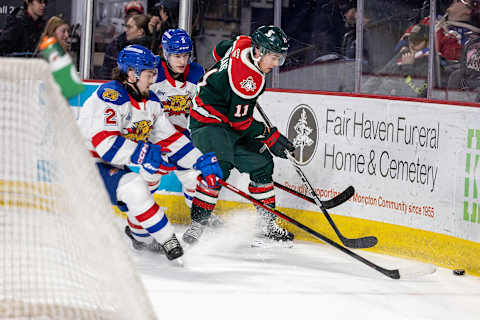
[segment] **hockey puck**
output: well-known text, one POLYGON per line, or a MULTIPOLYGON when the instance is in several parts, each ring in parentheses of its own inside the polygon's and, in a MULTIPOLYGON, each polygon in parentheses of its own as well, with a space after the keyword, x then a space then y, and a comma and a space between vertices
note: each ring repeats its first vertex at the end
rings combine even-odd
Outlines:
POLYGON ((465 270, 463 269, 454 269, 453 272, 454 275, 461 276, 465 274, 465 270))

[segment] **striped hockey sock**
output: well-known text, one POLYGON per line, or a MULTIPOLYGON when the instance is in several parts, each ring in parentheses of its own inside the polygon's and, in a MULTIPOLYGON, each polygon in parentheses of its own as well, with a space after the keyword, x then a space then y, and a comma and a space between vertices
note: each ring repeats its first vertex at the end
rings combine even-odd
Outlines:
MULTIPOLYGON (((135 218, 138 222, 141 227, 153 237, 161 244, 170 239, 174 231, 173 226, 169 222, 167 217, 157 204, 153 203, 148 209, 140 213, 135 215, 135 218)), ((135 229, 136 232, 140 229, 135 229)))
POLYGON ((217 203, 219 192, 221 187, 209 188, 201 183, 199 183, 196 188, 195 196, 192 202, 191 217, 193 221, 202 222, 208 220, 217 203))
POLYGON ((262 183, 250 182, 248 189, 251 195, 256 199, 273 208, 275 207, 275 197, 274 186, 273 182, 269 183, 262 183))
POLYGON ((153 237, 151 237, 149 233, 141 226, 138 224, 133 223, 130 218, 127 218, 127 222, 129 227, 130 227, 131 233, 134 239, 140 242, 148 244, 152 242, 153 241, 153 237))

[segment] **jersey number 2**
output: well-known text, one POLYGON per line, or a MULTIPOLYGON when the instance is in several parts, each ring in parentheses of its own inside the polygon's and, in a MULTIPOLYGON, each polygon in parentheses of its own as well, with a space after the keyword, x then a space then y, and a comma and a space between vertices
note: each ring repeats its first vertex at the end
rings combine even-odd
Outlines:
POLYGON ((248 112, 249 106, 248 104, 244 105, 235 105, 236 111, 234 115, 236 117, 241 117, 245 116, 248 112))
POLYGON ((114 109, 112 108, 107 108, 105 111, 105 124, 108 125, 116 125, 116 113, 114 109))

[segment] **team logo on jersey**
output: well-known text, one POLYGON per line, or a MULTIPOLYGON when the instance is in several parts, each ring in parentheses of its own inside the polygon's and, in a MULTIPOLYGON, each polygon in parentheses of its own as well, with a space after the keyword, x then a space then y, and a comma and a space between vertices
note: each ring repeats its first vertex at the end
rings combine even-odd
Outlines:
POLYGON ((309 163, 313 158, 317 149, 318 133, 318 123, 313 109, 309 106, 304 104, 300 104, 294 108, 289 118, 287 126, 288 138, 295 146, 294 156, 298 164, 305 165, 309 163))
POLYGON ((120 93, 119 92, 115 90, 110 88, 106 88, 102 95, 103 99, 108 99, 106 100, 115 101, 119 99, 120 93))
POLYGON ((149 134, 152 129, 152 121, 148 120, 140 120, 142 121, 134 122, 133 124, 133 128, 126 128, 127 133, 122 136, 129 140, 138 141, 142 141, 147 142, 149 137, 149 134))
POLYGON ((248 78, 241 81, 240 84, 241 88, 245 89, 247 92, 251 91, 255 91, 256 89, 256 85, 254 81, 252 76, 249 76, 248 78))
POLYGON ((164 111, 170 116, 184 114, 188 114, 190 108, 192 104, 192 100, 190 96, 188 95, 180 96, 182 95, 177 95, 175 96, 170 96, 166 101, 162 101, 163 107, 164 107, 164 111))

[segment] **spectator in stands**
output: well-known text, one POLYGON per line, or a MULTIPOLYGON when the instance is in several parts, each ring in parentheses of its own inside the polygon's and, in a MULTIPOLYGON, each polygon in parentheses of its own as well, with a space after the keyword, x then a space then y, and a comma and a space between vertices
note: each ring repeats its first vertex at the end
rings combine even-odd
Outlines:
MULTIPOLYGON (((125 31, 114 39, 112 41, 106 48, 105 53, 103 65, 98 75, 97 76, 103 79, 110 79, 112 70, 116 65, 117 56, 120 51, 125 47, 131 43, 127 40, 127 35, 126 31, 125 31)), ((144 12, 144 8, 140 1, 131 1, 126 4, 124 8, 125 14, 125 24, 127 25, 128 21, 133 17, 137 15, 142 15, 144 12)), ((149 45, 145 46, 149 48, 149 45)))
POLYGON ((129 18, 134 15, 139 14, 144 14, 144 8, 141 2, 139 1, 131 1, 124 5, 125 19, 125 24, 126 24, 129 18))
POLYGON ((69 25, 62 17, 58 16, 52 16, 48 21, 43 32, 40 37, 40 40, 35 51, 35 57, 39 51, 39 46, 42 39, 46 36, 51 37, 56 37, 57 41, 62 48, 66 52, 70 52, 69 31, 69 25))
POLYGON ((466 43, 462 51, 460 66, 460 68, 451 74, 448 81, 448 88, 453 89, 473 91, 478 93, 475 99, 475 103, 480 101, 480 78, 480 37, 477 37, 470 40, 466 43))
POLYGON ((42 41, 45 36, 52 37, 56 37, 57 41, 64 51, 70 55, 73 63, 76 67, 78 64, 78 59, 79 55, 78 52, 74 52, 71 47, 70 26, 68 22, 63 19, 62 15, 57 16, 53 16, 49 19, 41 36, 38 44, 36 50, 35 48, 34 56, 39 56, 39 47, 42 41))
MULTIPOLYGON (((480 30, 479 26, 473 24, 478 22, 480 11, 480 0, 453 0, 451 4, 447 9, 445 15, 437 20, 435 25, 436 33, 436 43, 439 53, 443 59, 452 62, 458 62, 460 59, 462 47, 474 34, 479 34, 480 30)), ((406 45, 410 31, 413 25, 406 30, 397 46, 397 50, 406 45)), ((425 17, 419 23, 429 26, 429 17, 425 17)))
POLYGON ((406 96, 413 97, 426 97, 427 91, 428 60, 429 52, 428 44, 429 42, 429 28, 424 24, 417 24, 412 27, 410 31, 407 46, 404 46, 386 65, 375 72, 375 76, 367 81, 362 88, 369 93, 406 96))
MULTIPOLYGON (((435 60, 437 65, 436 69, 440 70, 440 74, 435 77, 441 81, 435 85, 445 88, 449 76, 453 71, 458 70, 461 56, 462 48, 468 40, 480 34, 480 0, 453 0, 443 16, 437 19, 435 25, 436 35, 435 44, 439 58, 435 60)), ((410 31, 413 26, 411 26, 406 31, 395 48, 400 51, 406 45, 410 31)), ((425 17, 419 23, 429 26, 429 17, 425 17)))
POLYGON ((133 15, 127 22, 125 27, 126 37, 127 42, 135 42, 135 44, 140 44, 145 45, 139 42, 147 43, 149 40, 149 33, 148 26, 149 18, 144 15, 133 15))
MULTIPOLYGON (((357 42, 356 35, 357 11, 356 4, 353 4, 350 8, 345 11, 344 15, 345 21, 345 25, 347 32, 344 34, 340 50, 340 54, 347 59, 356 59, 356 46, 357 42)), ((372 52, 370 52, 370 43, 372 39, 371 35, 370 24, 371 23, 373 14, 365 8, 363 16, 363 52, 362 56, 363 62, 363 72, 370 72, 374 68, 372 58, 372 52)))
POLYGON ((148 26, 149 30, 152 35, 152 40, 151 49, 154 54, 157 55, 161 54, 161 40, 162 36, 166 30, 170 29, 174 29, 178 27, 178 18, 179 0, 160 0, 155 4, 153 13, 148 26))
POLYGON ((15 9, 12 14, 7 17, 5 29, 0 36, 0 55, 17 56, 32 56, 40 38, 40 36, 45 26, 45 22, 43 18, 48 0, 24 0, 24 7, 15 9))
MULTIPOLYGON (((345 23, 346 27, 348 31, 344 34, 341 49, 341 54, 346 57, 350 59, 355 59, 356 49, 356 29, 357 11, 356 7, 351 7, 344 13, 345 23)), ((366 26, 371 21, 364 12, 363 19, 363 25, 366 26)), ((364 42, 363 53, 363 57, 368 59, 368 51, 364 42)))

